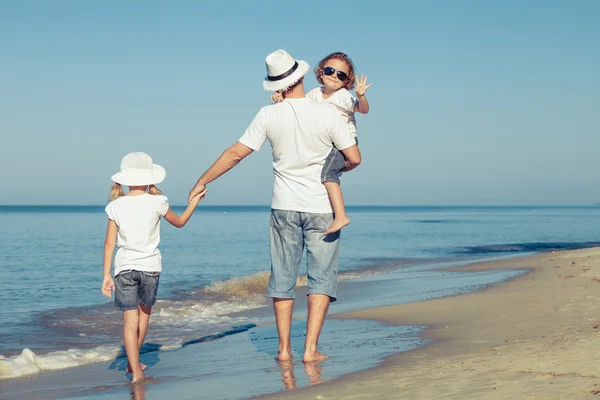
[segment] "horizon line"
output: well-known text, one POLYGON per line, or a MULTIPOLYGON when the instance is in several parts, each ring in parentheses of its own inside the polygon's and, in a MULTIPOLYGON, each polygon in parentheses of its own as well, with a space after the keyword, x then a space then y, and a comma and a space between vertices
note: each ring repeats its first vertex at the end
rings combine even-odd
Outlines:
MULTIPOLYGON (((351 204, 346 207, 378 207, 382 208, 387 207, 592 207, 594 206, 599 207, 600 203, 589 203, 587 204, 351 204)), ((0 207, 105 207, 107 204, 0 204, 0 207)), ((270 204, 210 204, 208 205, 203 205, 197 208, 218 207, 252 207, 271 208, 270 204)), ((171 207, 187 207, 187 204, 170 204, 171 207)))

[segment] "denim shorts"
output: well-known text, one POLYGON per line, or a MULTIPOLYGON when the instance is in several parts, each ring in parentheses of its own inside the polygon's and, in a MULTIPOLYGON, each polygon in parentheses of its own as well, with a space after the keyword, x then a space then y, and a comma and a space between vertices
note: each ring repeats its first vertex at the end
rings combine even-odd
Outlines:
POLYGON ((119 273, 115 278, 115 296, 114 307, 119 310, 123 311, 137 309, 139 304, 149 307, 153 307, 156 302, 158 286, 159 284, 160 272, 146 272, 135 270, 129 270, 119 273))
POLYGON ((336 301, 340 236, 340 232, 324 236, 324 232, 331 224, 333 220, 333 213, 321 214, 272 209, 270 219, 270 239, 271 271, 267 295, 268 297, 294 299, 295 295, 295 288, 304 249, 306 247, 307 255, 308 294, 323 294, 329 296, 331 301, 336 301))
MULTIPOLYGON (((333 147, 330 153, 327 157, 324 164, 321 175, 321 183, 332 182, 340 184, 340 178, 343 172, 346 167, 345 158, 342 152, 341 152, 335 147, 333 147)), ((356 138, 356 144, 358 144, 358 140, 356 138)))

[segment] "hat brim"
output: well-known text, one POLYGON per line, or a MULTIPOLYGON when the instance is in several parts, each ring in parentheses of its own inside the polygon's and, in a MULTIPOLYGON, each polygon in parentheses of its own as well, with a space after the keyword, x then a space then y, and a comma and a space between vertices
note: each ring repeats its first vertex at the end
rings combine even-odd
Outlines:
POLYGON ((127 186, 135 186, 154 185, 162 182, 166 176, 166 172, 164 168, 157 164, 153 164, 153 170, 131 169, 123 170, 115 174, 111 177, 112 181, 127 186))
POLYGON ((275 81, 263 80, 263 86, 264 90, 276 92, 276 91, 285 90, 303 78, 310 69, 310 67, 308 63, 302 60, 296 60, 298 63, 298 68, 289 76, 281 80, 275 81))

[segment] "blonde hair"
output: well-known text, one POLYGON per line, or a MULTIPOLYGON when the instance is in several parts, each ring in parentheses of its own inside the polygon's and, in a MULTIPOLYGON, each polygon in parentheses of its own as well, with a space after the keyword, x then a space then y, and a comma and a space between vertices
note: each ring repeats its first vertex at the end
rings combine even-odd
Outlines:
MULTIPOLYGON (((112 201, 116 199, 125 195, 125 194, 122 188, 122 185, 118 183, 114 183, 109 192, 109 201, 112 201)), ((163 193, 159 188, 154 185, 149 185, 147 191, 149 194, 154 195, 163 195, 163 193)))
POLYGON ((119 197, 126 195, 125 194, 120 183, 114 183, 109 192, 109 201, 113 201, 119 197))
POLYGON ((352 61, 349 56, 344 53, 340 52, 336 52, 330 54, 326 57, 322 59, 314 70, 318 83, 323 84, 322 75, 323 77, 323 69, 328 61, 332 59, 336 59, 342 61, 346 63, 348 67, 348 77, 343 83, 343 88, 350 90, 354 88, 355 82, 355 77, 354 66, 352 61))
POLYGON ((163 195, 163 193, 159 188, 154 185, 150 185, 148 189, 148 193, 152 195, 163 195))

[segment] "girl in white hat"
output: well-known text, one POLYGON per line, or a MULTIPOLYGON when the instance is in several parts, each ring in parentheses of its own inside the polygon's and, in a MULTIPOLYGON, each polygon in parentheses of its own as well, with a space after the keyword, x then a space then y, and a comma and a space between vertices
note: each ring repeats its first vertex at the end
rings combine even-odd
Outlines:
POLYGON ((158 248, 160 240, 160 221, 161 217, 180 229, 187 223, 199 202, 205 196, 206 190, 192 198, 186 209, 181 215, 177 215, 169 206, 167 199, 155 185, 163 181, 166 175, 165 169, 154 163, 149 155, 141 152, 128 153, 122 160, 120 172, 112 176, 114 184, 110 191, 110 201, 105 210, 109 218, 104 249, 104 276, 102 286, 102 293, 111 299, 113 290, 115 294, 114 304, 115 308, 124 312, 124 343, 128 361, 127 372, 132 373, 132 383, 144 378, 143 370, 147 367, 140 363, 139 351, 142 345, 148 326, 150 314, 155 303, 162 265, 160 252, 158 248), (111 276, 111 271, 115 246, 119 247, 114 260, 114 270, 111 276), (124 193, 123 186, 129 186, 128 194, 124 193))

